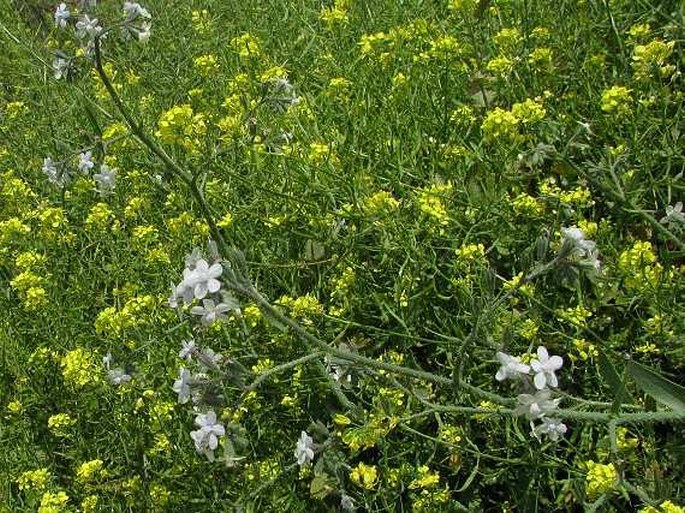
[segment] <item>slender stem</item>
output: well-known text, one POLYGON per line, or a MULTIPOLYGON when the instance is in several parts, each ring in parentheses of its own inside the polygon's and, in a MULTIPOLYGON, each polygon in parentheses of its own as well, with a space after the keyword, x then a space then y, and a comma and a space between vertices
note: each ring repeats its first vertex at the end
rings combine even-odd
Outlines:
POLYGON ((325 355, 324 351, 319 351, 271 368, 262 373, 245 389, 245 393, 253 390, 260 386, 265 380, 274 375, 300 365, 319 358, 325 355))

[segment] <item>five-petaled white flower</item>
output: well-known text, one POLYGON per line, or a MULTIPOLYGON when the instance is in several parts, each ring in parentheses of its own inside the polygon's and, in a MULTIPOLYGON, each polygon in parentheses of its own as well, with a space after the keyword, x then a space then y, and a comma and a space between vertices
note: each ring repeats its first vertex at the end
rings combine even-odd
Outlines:
POLYGON ((98 23, 98 19, 96 18, 91 19, 88 15, 84 15, 76 24, 76 33, 77 37, 82 38, 87 37, 92 38, 99 34, 102 30, 102 27, 98 23))
POLYGON ((179 358, 186 359, 184 360, 191 361, 193 356, 196 352, 197 348, 193 340, 186 341, 188 340, 181 340, 182 348, 178 354, 179 358))
POLYGON ((197 453, 205 454, 210 461, 214 461, 214 451, 218 446, 218 437, 225 436, 225 429, 223 425, 217 422, 215 411, 211 410, 204 414, 198 414, 195 420, 195 422, 199 429, 195 431, 191 431, 190 435, 194 442, 197 453))
POLYGON ((183 404, 187 403, 191 396, 191 390, 190 386, 192 378, 190 371, 183 367, 179 368, 179 379, 175 380, 173 385, 173 389, 178 395, 178 403, 183 404))
POLYGON ((53 75, 56 80, 60 80, 67 77, 69 72, 70 64, 69 60, 61 57, 56 57, 52 63, 53 75))
POLYGON ((501 365, 495 376, 496 380, 501 381, 510 378, 520 377, 523 375, 527 375, 530 371, 530 366, 522 363, 520 357, 514 357, 502 352, 497 352, 496 357, 501 365))
POLYGON ((551 440, 556 441, 567 432, 567 426, 558 419, 552 418, 544 417, 541 419, 542 423, 534 427, 531 420, 531 429, 534 436, 539 440, 541 435, 547 435, 551 440))
POLYGON ((70 13, 67 7, 66 3, 60 3, 57 7, 54 14, 55 25, 61 28, 66 28, 67 21, 70 17, 70 13))
POLYGON ((58 170, 51 157, 45 157, 43 164, 42 171, 47 177, 50 182, 56 185, 60 186, 64 184, 65 178, 58 170))
POLYGON ((127 21, 131 21, 139 17, 150 19, 151 17, 150 13, 144 8, 140 4, 133 2, 124 2, 123 8, 125 17, 127 21))
POLYGON ((563 358, 557 355, 550 357, 546 348, 540 345, 537 350, 537 359, 531 360, 531 370, 535 373, 534 380, 534 384, 537 389, 542 391, 547 385, 554 388, 558 386, 558 381, 554 371, 561 369, 563 362, 563 358))
POLYGON ((548 388, 537 392, 535 395, 527 394, 520 394, 517 398, 519 404, 513 413, 518 416, 523 415, 529 420, 538 419, 555 410, 561 399, 550 399, 552 393, 548 388))
POLYGON ((79 154, 79 158, 78 169, 81 173, 88 174, 93 168, 95 164, 92 160, 92 151, 87 151, 79 154))
POLYGON ((227 318, 226 313, 231 310, 231 306, 224 303, 215 304, 214 300, 208 299, 203 299, 203 306, 195 306, 191 308, 191 314, 202 316, 201 321, 204 325, 209 325, 217 321, 224 320, 227 318))
POLYGON ((301 435, 296 444, 295 455, 298 465, 304 466, 312 462, 314 458, 314 446, 313 439, 305 431, 301 431, 301 435))
POLYGON ((100 173, 93 174, 93 179, 97 182, 98 188, 98 192, 104 195, 111 193, 115 187, 116 183, 116 169, 110 167, 103 163, 100 167, 100 173))
POLYGON ((221 287, 221 283, 218 279, 221 275, 223 271, 221 264, 217 263, 210 266, 204 259, 199 259, 192 270, 188 268, 184 270, 184 282, 186 288, 192 288, 195 298, 202 299, 209 293, 213 293, 218 292, 221 287))

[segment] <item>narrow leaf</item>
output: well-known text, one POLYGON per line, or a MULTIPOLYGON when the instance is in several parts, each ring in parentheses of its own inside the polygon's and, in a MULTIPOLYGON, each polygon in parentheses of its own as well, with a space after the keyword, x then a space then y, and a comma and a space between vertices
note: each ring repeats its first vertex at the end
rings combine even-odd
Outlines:
POLYGON ((604 379, 611 389, 613 393, 614 399, 612 406, 612 412, 616 413, 619 411, 621 404, 627 400, 632 399, 621 377, 613 364, 606 355, 605 353, 600 352, 598 359, 599 369, 604 379))
POLYGON ((627 371, 635 381, 638 387, 653 398, 658 402, 668 406, 674 410, 680 412, 685 412, 685 387, 677 384, 667 379, 655 370, 632 361, 627 364, 627 371))

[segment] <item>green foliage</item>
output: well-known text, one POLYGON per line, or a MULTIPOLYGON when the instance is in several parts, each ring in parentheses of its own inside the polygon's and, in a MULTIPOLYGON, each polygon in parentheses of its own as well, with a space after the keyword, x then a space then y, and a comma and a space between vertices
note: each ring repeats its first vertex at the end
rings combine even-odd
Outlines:
POLYGON ((135 41, 144 17, 123 24, 121 5, 105 1, 92 8, 68 2, 72 15, 63 30, 54 24, 54 5, 23 1, 0 5, 0 312, 0 511, 332 511, 352 502, 361 510, 418 511, 544 510, 677 511, 685 480, 682 429, 685 319, 681 312, 685 289, 683 193, 683 9, 677 2, 465 0, 412 1, 302 0, 168 2, 149 2, 151 30, 147 44, 135 41), (539 363, 538 346, 563 357, 556 411, 569 430, 555 442, 515 413, 518 393, 535 393, 531 376, 497 382, 497 352, 539 363), (185 258, 196 247, 209 264, 222 263, 221 292, 206 295, 227 305, 225 323, 200 323, 201 299, 175 310, 168 305, 169 285, 181 281, 185 258), (75 24, 86 11, 110 31, 102 42, 100 75, 85 40, 74 36, 75 24), (215 450, 198 449, 189 432, 202 434, 197 415, 214 411, 224 431, 215 450), (79 172, 80 153, 91 152, 93 169, 79 172), (53 77, 56 57, 70 60, 60 79, 53 77), (191 397, 182 398, 184 369, 190 372, 191 397), (300 457, 313 450, 313 462, 297 465, 296 446, 300 457), (114 189, 102 178, 115 168, 114 189))

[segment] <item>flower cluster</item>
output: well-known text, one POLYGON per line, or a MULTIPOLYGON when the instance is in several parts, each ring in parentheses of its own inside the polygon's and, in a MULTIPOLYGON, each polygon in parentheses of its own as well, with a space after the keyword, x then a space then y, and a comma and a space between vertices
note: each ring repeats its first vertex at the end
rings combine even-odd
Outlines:
POLYGON ((209 410, 206 414, 197 414, 195 422, 199 429, 191 431, 190 435, 195 444, 196 451, 201 454, 205 454, 209 461, 215 461, 214 450, 218 447, 219 437, 225 436, 225 428, 222 423, 217 422, 216 414, 213 410, 209 410))
POLYGON ((560 399, 553 399, 551 388, 558 388, 558 380, 555 372, 563 366, 563 359, 559 356, 550 356, 547 349, 543 346, 539 346, 535 357, 531 359, 529 364, 523 362, 521 358, 512 356, 502 352, 497 352, 496 357, 501 365, 495 376, 497 381, 503 381, 507 379, 520 379, 525 389, 533 393, 524 393, 517 396, 518 404, 514 414, 518 416, 524 415, 530 422, 532 434, 538 439, 544 434, 555 441, 566 433, 567 428, 560 420, 547 416, 557 408, 560 399), (535 425, 534 420, 539 420, 541 424, 535 425), (529 377, 533 376, 532 383, 529 377))
POLYGON ((201 256, 198 248, 186 257, 186 267, 183 273, 183 280, 177 285, 172 287, 172 293, 168 300, 171 307, 179 308, 179 302, 188 304, 192 303, 195 299, 202 300, 202 306, 197 305, 192 307, 190 311, 194 315, 198 315, 204 325, 209 325, 227 318, 226 314, 232 310, 239 311, 238 301, 227 291, 221 290, 221 282, 217 279, 223 274, 223 267, 218 261, 211 265, 201 256), (215 299, 210 298, 207 294, 213 294, 215 299))
POLYGON ((223 359, 223 355, 216 353, 210 348, 199 348, 193 340, 183 340, 181 349, 177 356, 185 361, 187 364, 191 364, 194 360, 198 363, 199 367, 198 371, 193 375, 191 371, 183 365, 179 369, 179 377, 174 383, 172 388, 178 395, 178 404, 185 404, 191 399, 194 404, 199 403, 202 397, 200 386, 209 383, 207 371, 219 371, 219 366, 223 359))
MULTIPOLYGON (((67 29, 68 25, 73 22, 75 36, 85 44, 79 51, 75 55, 92 55, 96 38, 105 39, 107 32, 101 25, 98 19, 84 13, 75 21, 68 5, 62 1, 54 10, 54 23, 57 28, 63 30, 67 29)), ((151 16, 149 12, 139 4, 134 2, 124 2, 123 7, 124 20, 121 24, 122 37, 127 40, 133 37, 141 42, 145 42, 149 39, 151 26, 150 20, 151 16)), ((52 63, 53 73, 56 80, 70 77, 75 58, 67 55, 61 51, 57 51, 52 63)), ((94 6, 96 2, 92 2, 90 6, 94 6)))
MULTIPOLYGON (((52 158, 49 156, 44 158, 42 171, 51 183, 59 187, 64 187, 69 180, 75 175, 71 169, 67 168, 65 163, 55 163, 52 158)), ((105 163, 100 164, 99 173, 93 173, 92 177, 96 184, 96 189, 102 196, 106 196, 112 193, 116 185, 116 181, 117 169, 111 167, 105 163)), ((86 151, 79 154, 78 161, 75 167, 79 174, 83 176, 88 176, 94 169, 96 164, 92 159, 92 151, 86 151)))

